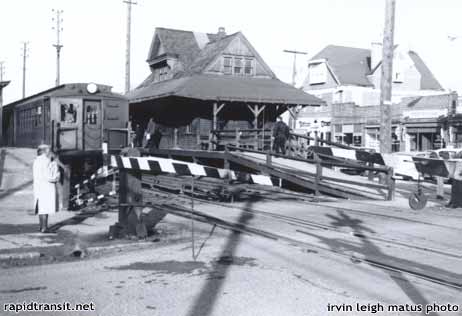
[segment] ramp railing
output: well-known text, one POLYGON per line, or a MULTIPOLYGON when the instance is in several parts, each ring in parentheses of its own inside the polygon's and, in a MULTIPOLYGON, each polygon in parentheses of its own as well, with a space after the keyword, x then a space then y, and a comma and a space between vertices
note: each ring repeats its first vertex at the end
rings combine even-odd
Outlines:
MULTIPOLYGON (((334 181, 340 183, 357 185, 367 187, 373 187, 379 189, 387 189, 387 194, 386 199, 391 200, 393 199, 395 188, 395 182, 393 178, 393 167, 384 166, 374 167, 340 158, 336 159, 324 160, 325 157, 332 158, 332 156, 328 156, 318 153, 313 153, 313 158, 311 159, 296 157, 289 157, 285 155, 274 153, 268 151, 266 152, 247 148, 237 147, 232 145, 228 145, 226 150, 231 151, 251 152, 266 155, 266 167, 273 168, 272 157, 276 157, 315 164, 316 166, 316 171, 314 174, 309 172, 296 172, 299 174, 305 174, 314 177, 315 192, 319 195, 319 189, 322 180, 334 181), (335 167, 360 171, 364 171, 380 173, 384 174, 384 184, 370 182, 366 183, 357 182, 346 179, 334 178, 323 175, 322 167, 335 167)), ((287 172, 291 171, 279 166, 277 168, 287 172)))

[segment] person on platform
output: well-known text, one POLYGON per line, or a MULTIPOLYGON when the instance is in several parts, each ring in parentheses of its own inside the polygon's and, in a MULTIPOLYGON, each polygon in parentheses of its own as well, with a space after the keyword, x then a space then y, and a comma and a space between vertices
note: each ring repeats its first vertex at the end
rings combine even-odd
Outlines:
POLYGON ((59 180, 60 174, 57 162, 53 158, 49 145, 41 144, 37 150, 37 157, 33 163, 33 179, 34 201, 34 208, 35 214, 38 214, 39 218, 39 231, 43 233, 47 232, 48 228, 48 215, 56 213, 58 208, 58 199, 57 195, 56 184, 59 180))
MULTIPOLYGON (((449 202, 446 206, 446 207, 451 208, 457 208, 462 207, 462 170, 461 168, 457 166, 452 179, 451 180, 451 197, 449 202)), ((462 157, 462 152, 460 152, 455 155, 454 159, 461 159, 462 157)))
POLYGON ((151 149, 153 148, 158 149, 161 141, 162 134, 159 128, 158 124, 155 123, 153 118, 150 118, 145 132, 146 142, 145 147, 151 149))
POLYGON ((290 130, 288 126, 283 122, 282 117, 279 116, 275 125, 273 131, 274 142, 273 147, 276 153, 281 153, 285 155, 286 153, 286 143, 289 138, 290 134, 290 130))
POLYGON ((135 130, 134 145, 136 147, 142 147, 143 141, 144 130, 143 129, 141 125, 142 124, 136 124, 135 130))

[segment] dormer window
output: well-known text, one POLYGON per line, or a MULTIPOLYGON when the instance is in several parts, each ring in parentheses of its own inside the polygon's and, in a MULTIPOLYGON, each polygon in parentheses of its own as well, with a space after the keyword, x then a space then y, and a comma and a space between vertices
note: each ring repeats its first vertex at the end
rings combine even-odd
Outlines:
POLYGON ((309 83, 310 85, 321 84, 325 83, 327 80, 327 67, 325 62, 323 61, 313 61, 309 63, 309 83))
POLYGON ((241 75, 250 76, 254 75, 254 58, 245 57, 237 56, 223 56, 223 73, 229 75, 241 75))
POLYGON ((152 71, 153 75, 153 80, 154 82, 158 82, 166 80, 170 78, 170 68, 166 61, 163 61, 158 63, 151 66, 152 71))

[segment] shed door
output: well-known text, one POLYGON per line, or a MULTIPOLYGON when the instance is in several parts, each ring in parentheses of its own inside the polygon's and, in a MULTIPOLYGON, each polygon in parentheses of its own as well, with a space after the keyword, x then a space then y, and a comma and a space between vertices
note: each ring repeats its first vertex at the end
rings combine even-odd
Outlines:
POLYGON ((83 143, 84 150, 96 150, 101 149, 102 135, 102 121, 101 100, 84 100, 83 113, 83 135, 84 145, 83 143))

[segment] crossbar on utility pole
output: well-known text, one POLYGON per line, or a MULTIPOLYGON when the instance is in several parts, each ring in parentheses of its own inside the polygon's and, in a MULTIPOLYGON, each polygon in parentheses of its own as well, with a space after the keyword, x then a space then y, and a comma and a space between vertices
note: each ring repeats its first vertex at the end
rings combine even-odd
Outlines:
POLYGON ((56 24, 57 25, 52 28, 56 30, 56 43, 52 45, 56 48, 56 78, 55 85, 58 86, 60 85, 60 52, 63 46, 61 43, 61 37, 60 39, 61 32, 63 29, 61 25, 61 24, 63 20, 61 16, 63 12, 63 10, 56 10, 52 9, 53 13, 57 15, 54 19, 53 17, 53 22, 56 18, 56 24))
POLYGON ((392 119, 391 115, 392 79, 393 55, 394 49, 394 30, 395 12, 396 0, 386 0, 385 11, 385 18, 382 57, 381 74, 381 82, 380 86, 381 90, 380 97, 380 153, 388 153, 392 152, 392 119))
POLYGON ((295 86, 296 84, 296 72, 297 74, 296 67, 296 56, 299 55, 307 55, 307 52, 298 51, 294 50, 283 50, 283 52, 293 54, 294 59, 293 60, 293 64, 292 81, 292 85, 295 86))
POLYGON ((126 44, 126 51, 125 72, 125 93, 129 92, 130 90, 130 56, 131 34, 131 9, 132 5, 136 5, 137 3, 130 0, 124 0, 123 2, 127 4, 127 23, 126 44))
MULTIPOLYGON (((294 50, 283 50, 283 52, 293 54, 293 63, 292 80, 292 84, 295 88, 296 84, 296 76, 297 72, 296 67, 296 59, 297 55, 307 55, 307 52, 300 51, 294 50)), ((291 128, 295 128, 296 120, 296 118, 293 118, 292 115, 289 115, 289 127, 291 128)))

